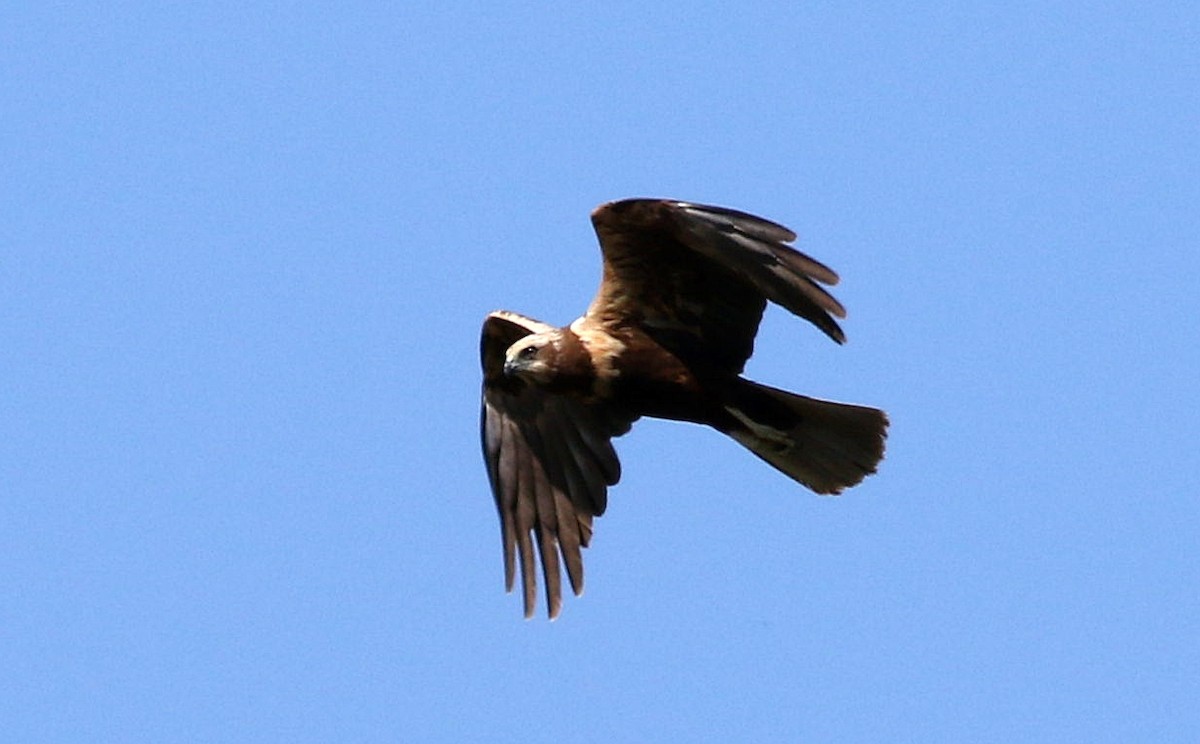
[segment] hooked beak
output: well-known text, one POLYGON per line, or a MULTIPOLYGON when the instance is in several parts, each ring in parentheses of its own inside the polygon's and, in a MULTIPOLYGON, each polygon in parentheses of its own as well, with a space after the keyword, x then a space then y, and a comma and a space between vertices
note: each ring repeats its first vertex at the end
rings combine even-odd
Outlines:
POLYGON ((506 359, 503 366, 503 372, 505 376, 510 377, 515 376, 520 366, 518 362, 514 359, 506 359))

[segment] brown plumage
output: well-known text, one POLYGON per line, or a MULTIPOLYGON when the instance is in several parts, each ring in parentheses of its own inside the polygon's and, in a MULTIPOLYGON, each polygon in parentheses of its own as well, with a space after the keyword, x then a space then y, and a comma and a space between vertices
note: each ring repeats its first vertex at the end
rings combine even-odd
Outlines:
POLYGON ((551 619, 561 611, 561 555, 572 590, 578 595, 584 587, 581 549, 589 544, 593 518, 605 512, 608 487, 618 482, 621 468, 610 439, 626 432, 638 417, 647 416, 705 424, 725 433, 786 475, 818 493, 835 494, 873 473, 883 453, 888 418, 878 409, 813 399, 764 386, 740 377, 768 300, 813 323, 838 344, 845 336, 833 316, 845 317, 844 308, 819 285, 838 282, 835 272, 786 244, 796 239, 788 228, 736 210, 668 200, 630 199, 602 205, 591 214, 604 258, 601 286, 584 316, 560 329, 508 311, 492 312, 484 322, 481 344, 483 375, 482 437, 485 460, 502 527, 506 586, 511 592, 520 561, 526 618, 532 615, 536 599, 534 542, 540 556, 551 619))

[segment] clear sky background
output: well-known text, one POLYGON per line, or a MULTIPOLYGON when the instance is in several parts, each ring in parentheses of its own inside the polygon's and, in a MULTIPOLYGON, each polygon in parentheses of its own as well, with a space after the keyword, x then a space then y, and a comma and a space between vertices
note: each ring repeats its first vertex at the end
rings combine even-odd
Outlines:
POLYGON ((1200 11, 1194 3, 520 3, 120 3, 10 6, 0 27, 0 724, 11 742, 1200 741, 1200 457, 1200 11), (586 555, 589 589, 554 622, 521 619, 519 596, 503 594, 499 530, 478 447, 478 329, 486 312, 503 307, 562 324, 581 313, 598 283, 599 256, 587 215, 597 203, 626 196, 665 196, 743 208, 795 228, 802 248, 841 272, 849 343, 841 348, 778 308, 767 314, 749 375, 780 388, 887 408, 894 423, 880 474, 836 500, 810 495, 714 431, 646 420, 618 443, 625 471, 586 555))

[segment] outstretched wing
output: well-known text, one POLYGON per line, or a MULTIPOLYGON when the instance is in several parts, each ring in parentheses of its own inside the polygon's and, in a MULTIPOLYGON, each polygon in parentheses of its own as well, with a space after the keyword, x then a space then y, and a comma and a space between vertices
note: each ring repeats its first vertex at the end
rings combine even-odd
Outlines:
POLYGON ((768 299, 813 323, 837 343, 845 342, 844 334, 832 316, 845 317, 845 309, 819 285, 835 285, 839 277, 828 267, 787 245, 797 237, 783 226, 736 210, 677 201, 654 199, 630 199, 603 204, 591 214, 605 260, 602 284, 587 313, 588 320, 609 327, 636 324, 681 358, 716 365, 718 369, 739 373, 753 350, 753 341, 768 299))
POLYGON ((588 545, 592 532, 592 518, 605 512, 608 486, 616 484, 620 475, 620 463, 609 439, 627 431, 632 419, 600 406, 586 404, 574 398, 546 393, 502 373, 506 349, 521 338, 553 327, 514 313, 500 311, 489 314, 483 325, 481 343, 483 378, 481 433, 485 461, 502 528, 506 589, 513 589, 517 556, 521 565, 525 617, 532 616, 536 599, 535 561, 532 541, 536 539, 542 565, 550 618, 558 616, 561 606, 560 553, 573 591, 578 596, 583 590, 582 548, 588 545))

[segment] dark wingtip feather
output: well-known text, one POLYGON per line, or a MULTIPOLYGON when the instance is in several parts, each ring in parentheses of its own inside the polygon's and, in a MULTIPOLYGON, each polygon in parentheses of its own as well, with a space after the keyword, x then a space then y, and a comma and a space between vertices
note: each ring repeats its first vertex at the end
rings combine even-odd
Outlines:
POLYGON ((737 230, 760 240, 787 243, 795 241, 797 237, 795 232, 782 225, 742 211, 723 207, 685 202, 673 202, 673 205, 697 217, 704 219, 723 231, 737 230))
POLYGON ((837 273, 822 263, 788 245, 797 237, 790 229, 753 215, 727 208, 673 201, 671 205, 683 218, 679 225, 697 240, 688 244, 695 250, 732 269, 757 288, 769 300, 810 321, 837 343, 845 343, 844 333, 833 318, 846 316, 845 308, 820 285, 833 286, 840 280, 837 273))

